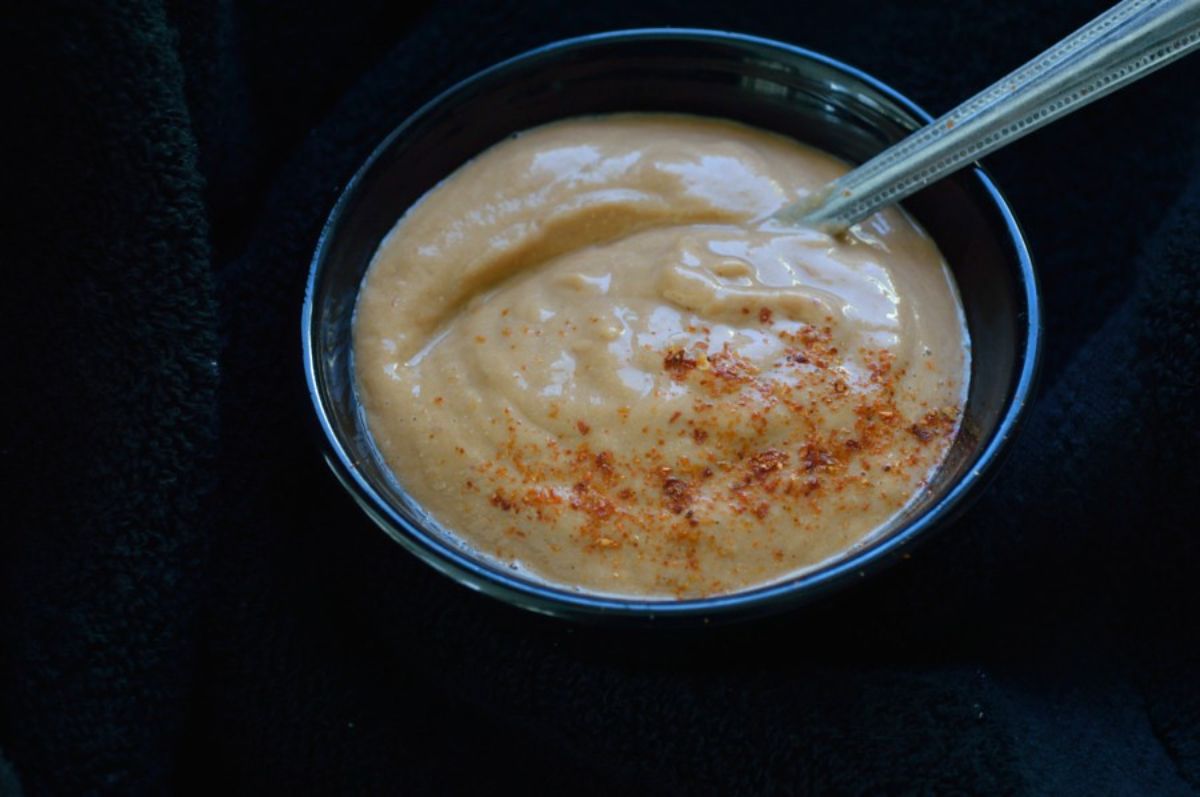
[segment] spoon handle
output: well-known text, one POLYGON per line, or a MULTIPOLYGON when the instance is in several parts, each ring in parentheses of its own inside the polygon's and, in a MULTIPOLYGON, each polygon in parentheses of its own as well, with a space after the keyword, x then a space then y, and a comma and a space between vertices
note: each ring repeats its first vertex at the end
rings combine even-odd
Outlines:
POLYGON ((834 232, 847 228, 881 207, 896 202, 944 176, 1030 132, 1152 72, 1200 46, 1200 0, 1124 0, 998 82, 825 187, 813 197, 780 210, 775 217, 783 223, 814 225, 834 232))

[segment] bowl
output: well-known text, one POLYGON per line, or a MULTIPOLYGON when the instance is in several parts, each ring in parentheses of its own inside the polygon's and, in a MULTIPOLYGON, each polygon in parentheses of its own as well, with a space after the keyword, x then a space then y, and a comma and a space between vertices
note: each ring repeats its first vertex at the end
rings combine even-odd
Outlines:
POLYGON ((352 318, 360 284, 378 244, 412 203, 463 163, 509 135, 562 117, 620 111, 665 111, 724 117, 791 136, 856 164, 929 121, 929 115, 882 82, 831 58, 780 42, 728 32, 650 28, 593 35, 546 45, 487 69, 446 90, 407 119, 379 144, 347 185, 330 213, 316 247, 302 311, 303 364, 329 467, 364 511, 393 539, 434 568, 466 586, 525 609, 577 620, 684 625, 765 615, 814 600, 897 561, 914 544, 948 525, 984 487, 1014 436, 1035 382, 1040 338, 1038 286, 1024 237, 1004 199, 982 168, 970 167, 916 194, 903 204, 936 240, 957 280, 973 345, 970 384, 961 427, 942 466, 904 514, 864 544, 819 567, 770 585, 703 599, 656 599, 598 596, 533 581, 471 553, 438 528, 402 489, 375 450, 356 396, 351 343, 352 318))

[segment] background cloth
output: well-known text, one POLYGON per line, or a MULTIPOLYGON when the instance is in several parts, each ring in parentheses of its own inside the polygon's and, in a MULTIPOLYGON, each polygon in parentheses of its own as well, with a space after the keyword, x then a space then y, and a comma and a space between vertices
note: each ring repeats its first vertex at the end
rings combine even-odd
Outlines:
POLYGON ((0 224, 6 413, 0 443, 5 520, 0 528, 0 794, 330 794, 463 793, 517 786, 540 794, 1200 794, 1200 545, 1200 389, 1200 57, 1184 61, 986 159, 1028 235, 1045 293, 1046 345, 1039 396, 1008 462, 976 507, 901 566, 816 606, 764 622, 669 636, 592 630, 514 611, 455 585, 400 551, 357 510, 320 461, 300 365, 299 314, 311 249, 339 189, 384 134, 443 87, 497 60, 564 36, 642 25, 707 26, 765 35, 832 55, 879 77, 935 114, 948 109, 1100 12, 1104 2, 870 2, 859 0, 768 2, 456 3, 426 6, 366 0, 208 2, 100 1, 13 6, 0 19, 8 116, 2 127, 6 210, 0 224))

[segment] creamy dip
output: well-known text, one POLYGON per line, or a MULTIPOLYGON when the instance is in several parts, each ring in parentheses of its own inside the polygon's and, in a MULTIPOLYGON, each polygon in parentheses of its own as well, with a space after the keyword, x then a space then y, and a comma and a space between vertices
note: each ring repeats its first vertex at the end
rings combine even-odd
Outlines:
POLYGON ((776 581, 845 552, 888 524, 922 489, 943 459, 959 424, 969 367, 969 347, 956 288, 936 245, 910 218, 894 208, 877 214, 842 238, 774 225, 767 217, 846 171, 844 163, 787 138, 727 121, 666 114, 624 114, 562 121, 534 129, 491 147, 429 192, 401 218, 375 255, 359 296, 353 333, 357 386, 371 436, 404 490, 453 536, 477 552, 549 583, 595 593, 694 598, 776 581))

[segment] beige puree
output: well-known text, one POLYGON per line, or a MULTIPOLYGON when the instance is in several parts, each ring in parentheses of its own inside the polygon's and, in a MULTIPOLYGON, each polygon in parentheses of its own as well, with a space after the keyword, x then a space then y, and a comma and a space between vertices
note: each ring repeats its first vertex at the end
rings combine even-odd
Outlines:
POLYGON ((874 216, 843 241, 813 230, 774 228, 766 217, 846 171, 842 162, 786 138, 733 123, 688 116, 624 114, 554 122, 495 145, 432 190, 400 220, 375 255, 358 300, 354 342, 359 394, 374 441, 405 490, 443 526, 475 550, 549 583, 616 595, 691 597, 723 593, 780 579, 843 552, 887 524, 917 493, 944 457, 963 409, 969 351, 957 291, 933 241, 895 208, 874 216))

